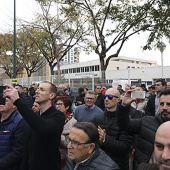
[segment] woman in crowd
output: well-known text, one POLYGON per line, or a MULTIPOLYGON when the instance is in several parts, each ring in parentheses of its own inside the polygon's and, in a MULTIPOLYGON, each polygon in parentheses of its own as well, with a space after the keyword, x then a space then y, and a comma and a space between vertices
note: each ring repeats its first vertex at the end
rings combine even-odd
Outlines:
POLYGON ((40 105, 36 102, 34 102, 32 108, 33 111, 35 112, 39 112, 40 110, 40 105))
POLYGON ((77 121, 72 115, 72 109, 71 111, 72 102, 70 98, 71 97, 65 96, 58 96, 54 99, 53 103, 57 110, 59 110, 64 113, 66 118, 65 123, 61 137, 60 149, 61 155, 66 155, 67 153, 67 147, 68 141, 67 139, 70 132, 70 130, 72 127, 77 121))

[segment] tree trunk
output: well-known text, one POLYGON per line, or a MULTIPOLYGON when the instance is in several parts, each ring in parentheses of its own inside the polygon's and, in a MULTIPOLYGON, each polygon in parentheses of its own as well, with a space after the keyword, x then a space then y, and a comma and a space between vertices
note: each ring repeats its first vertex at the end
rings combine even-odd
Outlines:
POLYGON ((61 78, 60 65, 59 57, 57 57, 57 64, 58 74, 57 79, 58 77, 58 85, 61 84, 61 78))
POLYGON ((106 84, 106 79, 105 70, 105 66, 104 59, 102 58, 100 58, 100 62, 101 72, 101 82, 103 85, 106 84))

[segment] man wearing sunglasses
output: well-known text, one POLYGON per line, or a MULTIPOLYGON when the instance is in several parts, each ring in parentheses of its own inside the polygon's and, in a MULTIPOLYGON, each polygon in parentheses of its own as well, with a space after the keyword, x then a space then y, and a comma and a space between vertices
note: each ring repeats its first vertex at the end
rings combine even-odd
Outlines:
POLYGON ((80 122, 75 124, 74 124, 70 132, 68 139, 68 147, 67 145, 68 151, 68 156, 66 164, 64 170, 74 170, 72 169, 81 170, 92 170, 90 169, 97 170, 117 170, 119 169, 117 165, 105 152, 100 149, 99 148, 99 136, 98 131, 96 127, 93 123, 87 122, 80 122))
POLYGON ((102 150, 104 150, 111 158, 113 160, 117 163, 120 169, 121 170, 129 170, 129 154, 131 146, 133 142, 133 136, 120 130, 117 124, 116 117, 116 113, 117 105, 120 99, 120 93, 117 89, 111 88, 110 88, 106 91, 105 96, 105 106, 106 110, 100 115, 96 117, 95 116, 94 122, 98 127, 100 145, 102 150))

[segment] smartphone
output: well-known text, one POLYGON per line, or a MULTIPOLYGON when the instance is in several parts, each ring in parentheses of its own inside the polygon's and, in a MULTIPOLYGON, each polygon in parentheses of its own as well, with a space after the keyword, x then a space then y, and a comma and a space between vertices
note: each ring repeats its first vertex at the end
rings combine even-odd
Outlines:
POLYGON ((146 98, 145 97, 145 93, 147 92, 143 91, 134 91, 132 92, 131 93, 131 98, 142 99, 146 98))
POLYGON ((6 91, 6 86, 0 86, 0 105, 5 105, 5 98, 3 97, 3 93, 5 89, 6 91))

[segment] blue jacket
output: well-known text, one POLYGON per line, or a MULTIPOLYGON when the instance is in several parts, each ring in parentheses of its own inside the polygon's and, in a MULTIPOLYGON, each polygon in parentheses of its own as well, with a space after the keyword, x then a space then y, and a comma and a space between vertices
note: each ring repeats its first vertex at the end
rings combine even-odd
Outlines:
POLYGON ((27 130, 28 130, 28 126, 23 121, 21 122, 22 118, 23 119, 21 115, 19 114, 17 110, 15 110, 9 117, 0 123, 0 170, 18 170, 20 169, 20 165, 22 160, 22 156, 23 148, 25 142, 27 130), (20 122, 20 126, 19 124, 20 122))

